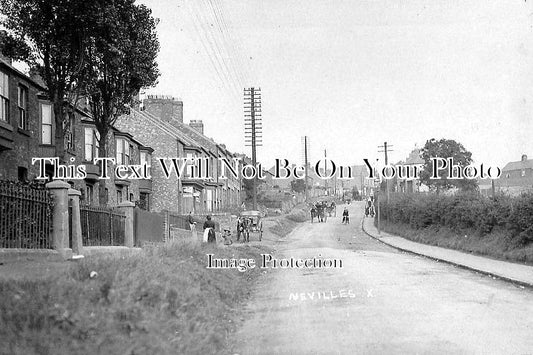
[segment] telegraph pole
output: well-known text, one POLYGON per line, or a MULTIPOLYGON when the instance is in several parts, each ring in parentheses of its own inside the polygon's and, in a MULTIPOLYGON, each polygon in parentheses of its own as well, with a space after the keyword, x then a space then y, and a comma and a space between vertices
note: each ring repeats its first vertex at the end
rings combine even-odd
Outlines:
POLYGON ((305 200, 307 203, 308 197, 308 186, 307 188, 308 182, 308 138, 309 137, 305 136, 303 137, 304 141, 304 161, 305 171, 304 169, 305 181, 304 187, 305 195, 305 200))
MULTIPOLYGON (((393 146, 391 145, 387 145, 387 141, 386 143, 385 141, 383 146, 378 146, 378 148, 380 148, 384 149, 377 152, 384 152, 385 160, 385 166, 388 165, 388 152, 393 151, 393 150, 389 148, 393 146)), ((389 179, 385 179, 386 184, 387 200, 389 200, 390 194, 389 183, 389 179)))
MULTIPOLYGON (((325 148, 324 150, 324 175, 328 174, 327 173, 327 153, 325 148)), ((325 187, 325 191, 326 197, 328 194, 327 179, 324 179, 325 187)))
MULTIPOLYGON (((262 146, 262 129, 261 106, 261 89, 252 87, 244 89, 244 106, 245 128, 245 146, 252 146, 252 164, 257 170, 257 165, 256 150, 257 146, 262 146)), ((257 174, 254 175, 253 182, 253 210, 257 210, 257 174)))

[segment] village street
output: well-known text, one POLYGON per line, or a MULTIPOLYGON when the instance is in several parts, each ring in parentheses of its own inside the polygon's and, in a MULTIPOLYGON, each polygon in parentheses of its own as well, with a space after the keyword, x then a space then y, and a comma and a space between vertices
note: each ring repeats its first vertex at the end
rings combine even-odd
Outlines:
POLYGON ((343 269, 280 269, 271 271, 255 289, 253 297, 245 307, 245 321, 235 336, 231 350, 233 354, 422 354, 426 353, 457 354, 531 354, 533 347, 533 292, 528 289, 432 260, 396 251, 367 236, 361 229, 362 202, 349 205, 351 225, 341 225, 341 217, 329 218, 327 223, 305 223, 281 242, 276 257, 299 258, 317 257, 342 259, 343 269))

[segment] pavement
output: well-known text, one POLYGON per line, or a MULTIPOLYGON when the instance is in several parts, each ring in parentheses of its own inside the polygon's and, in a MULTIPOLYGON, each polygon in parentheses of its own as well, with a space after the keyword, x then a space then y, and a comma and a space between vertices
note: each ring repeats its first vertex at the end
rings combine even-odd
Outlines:
POLYGON ((371 237, 362 231, 362 204, 352 203, 349 207, 352 224, 342 225, 340 216, 328 218, 327 223, 304 223, 286 237, 274 242, 276 259, 304 259, 316 257, 342 260, 342 268, 289 268, 271 269, 252 287, 252 297, 242 308, 242 319, 236 332, 228 339, 231 345, 228 354, 487 354, 532 354, 533 344, 533 290, 525 287, 421 256, 403 252, 371 237))
POLYGON ((383 243, 399 250, 441 261, 474 271, 515 283, 524 286, 533 288, 533 266, 532 266, 492 259, 455 250, 414 242, 401 237, 381 231, 380 235, 377 228, 374 224, 374 218, 363 218, 362 225, 363 231, 371 237, 383 243))

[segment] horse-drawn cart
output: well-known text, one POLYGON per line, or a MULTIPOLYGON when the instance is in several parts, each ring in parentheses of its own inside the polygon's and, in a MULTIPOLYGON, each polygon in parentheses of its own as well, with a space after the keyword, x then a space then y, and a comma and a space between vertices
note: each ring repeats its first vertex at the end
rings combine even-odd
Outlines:
POLYGON ((252 210, 250 211, 245 211, 241 212, 240 216, 244 221, 243 226, 244 224, 244 240, 249 242, 249 233, 259 233, 259 241, 261 241, 263 233, 262 214, 260 211, 252 210))

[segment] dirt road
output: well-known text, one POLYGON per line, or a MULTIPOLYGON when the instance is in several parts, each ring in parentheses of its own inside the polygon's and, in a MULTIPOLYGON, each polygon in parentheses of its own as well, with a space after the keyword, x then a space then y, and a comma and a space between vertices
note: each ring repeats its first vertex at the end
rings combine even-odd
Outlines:
POLYGON ((351 225, 341 225, 340 217, 328 219, 327 223, 307 223, 288 236, 279 249, 283 257, 304 258, 320 257, 341 259, 344 267, 335 269, 280 269, 270 272, 254 291, 254 296, 246 307, 247 320, 236 334, 232 354, 243 354, 533 354, 533 291, 431 260, 395 251, 370 238, 360 230, 362 203, 350 204, 351 225))

